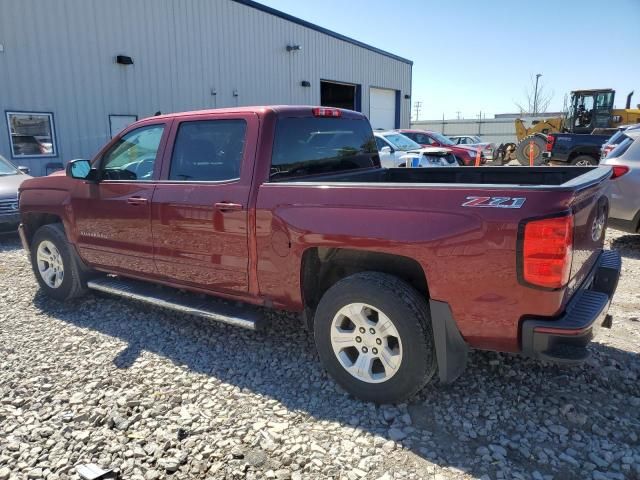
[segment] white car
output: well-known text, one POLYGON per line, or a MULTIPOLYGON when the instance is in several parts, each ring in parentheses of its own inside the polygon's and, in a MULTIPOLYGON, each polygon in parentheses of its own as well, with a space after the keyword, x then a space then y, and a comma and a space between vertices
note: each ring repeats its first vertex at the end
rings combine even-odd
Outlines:
POLYGON ((439 147, 423 147, 404 135, 395 131, 374 131, 374 135, 380 158, 381 165, 386 168, 409 167, 407 168, 426 167, 453 166, 458 166, 458 162, 450 149, 439 147))

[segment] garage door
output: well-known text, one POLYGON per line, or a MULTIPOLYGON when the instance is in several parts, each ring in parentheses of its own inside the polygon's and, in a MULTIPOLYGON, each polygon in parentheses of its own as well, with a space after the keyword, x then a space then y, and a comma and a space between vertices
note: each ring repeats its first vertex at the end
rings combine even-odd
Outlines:
POLYGON ((373 129, 391 129, 396 128, 396 90, 376 88, 370 88, 370 112, 369 119, 373 129))

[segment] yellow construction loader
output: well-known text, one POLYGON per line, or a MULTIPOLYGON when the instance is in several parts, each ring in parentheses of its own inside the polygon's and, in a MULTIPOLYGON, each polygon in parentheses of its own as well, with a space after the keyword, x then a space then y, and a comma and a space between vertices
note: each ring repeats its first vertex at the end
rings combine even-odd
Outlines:
POLYGON ((619 125, 640 123, 640 104, 634 109, 630 108, 633 91, 627 96, 625 109, 613 109, 615 90, 611 89, 572 90, 570 97, 570 102, 562 117, 549 118, 538 121, 533 121, 530 127, 526 127, 524 121, 520 118, 515 120, 516 136, 519 143, 503 145, 501 155, 504 163, 515 157, 523 165, 529 165, 530 159, 530 150, 532 150, 534 164, 539 165, 543 164, 542 152, 546 149, 546 134, 560 132, 589 134, 593 133, 604 134, 609 133, 613 134, 619 125))

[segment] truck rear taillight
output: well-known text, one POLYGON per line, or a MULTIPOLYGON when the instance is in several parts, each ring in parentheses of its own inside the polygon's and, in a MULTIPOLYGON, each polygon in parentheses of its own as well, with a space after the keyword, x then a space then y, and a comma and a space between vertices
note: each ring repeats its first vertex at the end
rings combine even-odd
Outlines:
POLYGON ((612 167, 613 170, 611 178, 612 179, 618 178, 624 175, 630 171, 628 170, 630 170, 628 166, 617 165, 612 167))
POLYGON ((551 152, 553 148, 555 141, 556 140, 554 135, 547 135, 546 150, 547 152, 551 152))
POLYGON ((335 108, 330 108, 320 107, 318 108, 313 108, 313 115, 317 117, 341 117, 341 112, 339 109, 335 108))
POLYGON ((574 220, 572 214, 560 217, 556 217, 530 221, 525 224, 522 242, 522 277, 525 282, 536 286, 555 289, 565 286, 569 280, 572 258, 574 220))

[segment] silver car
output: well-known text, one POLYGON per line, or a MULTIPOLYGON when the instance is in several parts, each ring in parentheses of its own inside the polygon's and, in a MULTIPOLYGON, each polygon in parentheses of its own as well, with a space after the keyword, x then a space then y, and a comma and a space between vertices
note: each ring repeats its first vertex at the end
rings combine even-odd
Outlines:
POLYGON ((0 155, 0 232, 13 231, 15 230, 19 222, 18 195, 18 189, 22 182, 30 177, 27 175, 28 169, 24 167, 17 167, 0 155))
POLYGON ((475 147, 479 147, 482 151, 485 158, 489 160, 493 160, 495 155, 496 147, 495 143, 485 142, 479 136, 471 135, 458 135, 454 136, 447 136, 454 144, 458 145, 462 145, 475 147))
POLYGON ((610 206, 610 212, 609 225, 613 228, 632 233, 640 233, 640 129, 624 131, 624 138, 613 151, 609 153, 605 159, 601 160, 600 164, 613 167, 614 171, 609 192, 610 206))

